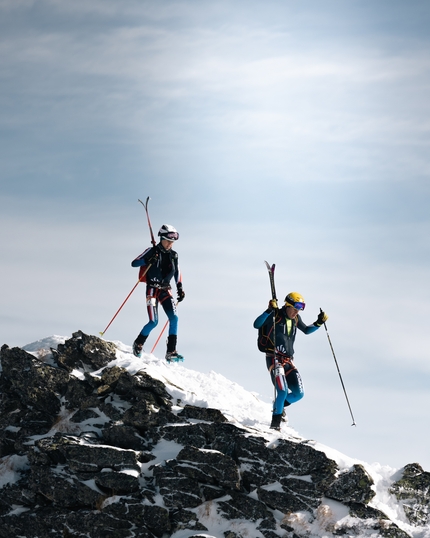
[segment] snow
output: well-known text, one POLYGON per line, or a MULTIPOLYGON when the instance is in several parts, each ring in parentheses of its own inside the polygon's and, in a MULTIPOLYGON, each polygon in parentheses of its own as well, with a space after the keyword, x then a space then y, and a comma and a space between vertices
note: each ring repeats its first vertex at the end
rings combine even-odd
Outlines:
MULTIPOLYGON (((181 407, 186 404, 218 409, 234 424, 245 429, 251 435, 257 435, 266 439, 269 446, 277 443, 280 438, 306 443, 325 453, 327 457, 336 461, 341 471, 349 469, 354 464, 362 464, 375 482, 374 489, 376 494, 369 505, 382 511, 403 530, 415 538, 430 538, 430 528, 414 527, 408 524, 402 509, 395 498, 388 493, 389 486, 401 476, 401 469, 397 469, 378 463, 369 464, 363 461, 351 458, 333 448, 324 445, 315 440, 304 439, 293 427, 283 425, 281 433, 270 430, 271 404, 260 399, 258 394, 248 392, 240 386, 214 371, 205 374, 186 368, 186 362, 169 364, 151 354, 144 354, 140 359, 133 356, 131 347, 115 340, 117 348, 116 359, 107 366, 116 366, 127 369, 132 375, 142 370, 165 384, 168 391, 181 407)), ((286 522, 297 531, 305 531, 317 536, 330 536, 334 523, 347 519, 352 525, 354 518, 350 517, 345 506, 333 500, 325 499, 323 504, 319 507, 316 519, 310 522, 305 513, 293 514, 286 522)), ((255 531, 255 525, 243 520, 224 521, 219 518, 213 505, 209 502, 195 509, 201 521, 209 530, 209 534, 198 533, 207 538, 215 538, 229 530, 256 538, 261 534, 255 531)), ((27 457, 8 456, 0 460, 0 487, 18 480, 20 471, 28 468, 27 457)), ((63 343, 68 338, 55 335, 27 345, 23 349, 49 363, 51 359, 50 348, 56 348, 59 343, 63 343)), ((150 466, 175 457, 183 447, 172 441, 160 440, 154 452, 156 459, 147 464, 142 464, 141 474, 145 477, 150 466)), ((187 538, 196 533, 188 529, 175 532, 174 538, 187 538)), ((73 375, 80 377, 84 372, 74 371, 73 375)), ((269 487, 275 490, 280 486, 275 483, 269 487)), ((92 374, 99 377, 103 369, 92 374)))

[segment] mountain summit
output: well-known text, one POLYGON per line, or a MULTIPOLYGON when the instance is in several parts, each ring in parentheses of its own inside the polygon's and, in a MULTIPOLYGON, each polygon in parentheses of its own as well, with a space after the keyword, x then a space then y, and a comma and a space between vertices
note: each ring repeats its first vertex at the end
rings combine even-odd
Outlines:
POLYGON ((286 425, 280 433, 269 429, 270 406, 236 384, 213 372, 205 374, 189 370, 182 364, 167 364, 151 355, 135 358, 128 347, 118 342, 109 342, 78 331, 68 339, 55 336, 21 348, 2 346, 0 357, 0 537, 48 538, 53 536, 103 538, 187 538, 191 537, 236 538, 361 537, 430 538, 430 475, 415 462, 397 470, 352 459, 313 440, 306 440, 286 425))

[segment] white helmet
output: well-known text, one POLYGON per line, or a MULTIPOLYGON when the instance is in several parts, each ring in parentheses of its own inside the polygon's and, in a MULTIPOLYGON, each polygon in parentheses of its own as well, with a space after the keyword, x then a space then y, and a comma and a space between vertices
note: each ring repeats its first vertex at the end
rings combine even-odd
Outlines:
POLYGON ((172 226, 168 224, 163 224, 158 233, 158 237, 159 235, 161 239, 164 239, 170 241, 175 241, 179 239, 179 234, 176 229, 172 226))

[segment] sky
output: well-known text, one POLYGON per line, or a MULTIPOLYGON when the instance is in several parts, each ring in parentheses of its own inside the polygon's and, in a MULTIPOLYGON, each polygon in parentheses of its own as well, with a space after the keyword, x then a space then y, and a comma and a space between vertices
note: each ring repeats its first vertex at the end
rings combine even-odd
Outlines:
MULTIPOLYGON (((430 538, 429 525, 417 527, 410 524, 405 516, 404 511, 394 496, 388 493, 390 486, 402 477, 403 471, 375 462, 371 464, 365 461, 353 458, 315 440, 303 437, 288 423, 283 422, 280 432, 270 429, 266 419, 271 410, 271 403, 262 401, 253 393, 215 371, 205 373, 191 369, 182 362, 169 364, 152 354, 144 353, 140 359, 135 357, 130 346, 117 341, 116 359, 106 366, 124 368, 132 375, 142 371, 162 382, 177 404, 171 408, 174 413, 180 412, 185 405, 219 409, 230 423, 247 430, 249 434, 265 439, 268 447, 273 446, 281 439, 307 444, 316 450, 324 452, 328 458, 336 462, 340 472, 348 471, 355 465, 362 465, 373 480, 375 495, 369 505, 383 512, 402 530, 413 538, 430 538)), ((325 498, 323 508, 317 512, 316 517, 311 518, 304 512, 289 519, 288 524, 298 533, 327 537, 336 524, 355 527, 356 520, 350 517, 348 508, 339 502, 325 498)), ((197 509, 197 516, 208 530, 207 538, 219 537, 229 530, 243 535, 262 536, 254 522, 247 520, 221 521, 214 505, 209 512, 206 505, 197 509)), ((152 467, 165 461, 176 458, 183 446, 174 442, 162 440, 151 450, 154 457, 149 463, 141 465, 140 475, 152 475, 152 467)), ((19 480, 22 471, 28 469, 28 458, 18 455, 7 456, 0 469, 0 487, 19 480)), ((24 346, 25 350, 49 364, 55 365, 48 350, 65 341, 63 337, 51 336, 24 346)), ((70 412, 58 421, 47 435, 51 436, 58 432, 70 431, 70 412)), ((85 421, 81 431, 97 429, 104 417, 98 416, 94 419, 85 421)), ((194 537, 194 531, 185 529, 177 533, 178 538, 194 537)), ((89 373, 78 369, 70 374, 83 380, 89 373)), ((100 378, 105 367, 90 374, 100 378)), ((15 511, 18 515, 24 508, 18 506, 15 511)), ((271 487, 279 489, 280 485, 275 483, 271 487)), ((76 430, 77 424, 72 426, 76 430)))
MULTIPOLYGON (((322 307, 328 314, 327 330, 334 349, 334 357, 324 328, 309 336, 297 334, 294 359, 304 381, 305 398, 289 408, 289 420, 298 432, 355 458, 398 468, 414 461, 430 471, 429 391, 430 229, 429 139, 430 127, 430 5, 422 0, 409 3, 393 0, 225 1, 41 0, 0 0, 0 271, 0 345, 21 346, 51 335, 70 337, 76 330, 98 335, 106 327, 138 280, 130 262, 151 244, 145 212, 139 201, 150 197, 149 212, 155 235, 162 224, 169 223, 179 231, 178 252, 186 297, 179 307, 178 351, 185 356, 185 367, 203 372, 214 371, 270 403, 274 394, 263 356, 258 350, 253 322, 271 299, 265 260, 275 264, 276 291, 281 301, 290 291, 298 291, 307 300, 303 320, 310 325, 322 307), (342 381, 356 422, 354 427, 342 381)), ((147 321, 144 286, 139 284, 103 337, 130 345, 147 321)), ((150 351, 166 319, 160 313, 160 324, 149 337, 146 351, 150 351)), ((164 335, 153 353, 165 356, 164 335)))

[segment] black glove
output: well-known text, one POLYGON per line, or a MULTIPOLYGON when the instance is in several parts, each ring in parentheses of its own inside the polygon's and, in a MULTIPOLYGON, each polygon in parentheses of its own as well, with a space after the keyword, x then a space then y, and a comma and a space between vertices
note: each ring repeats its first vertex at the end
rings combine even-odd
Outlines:
POLYGON ((158 252, 155 252, 147 261, 147 265, 153 265, 157 264, 158 260, 158 252))
POLYGON ((182 301, 184 299, 185 295, 185 294, 182 287, 182 283, 180 282, 178 282, 177 285, 177 299, 178 303, 182 301))
POLYGON ((314 323, 314 325, 319 327, 325 323, 328 319, 328 315, 325 312, 321 311, 318 315, 317 319, 314 323))

